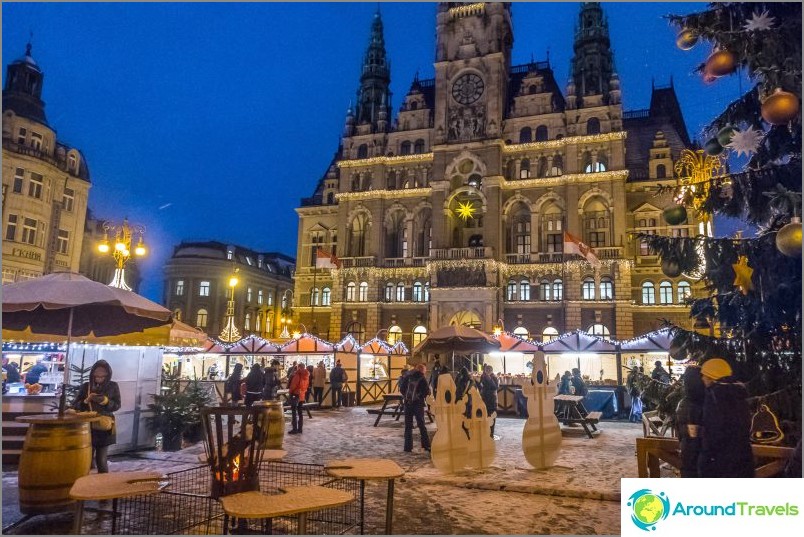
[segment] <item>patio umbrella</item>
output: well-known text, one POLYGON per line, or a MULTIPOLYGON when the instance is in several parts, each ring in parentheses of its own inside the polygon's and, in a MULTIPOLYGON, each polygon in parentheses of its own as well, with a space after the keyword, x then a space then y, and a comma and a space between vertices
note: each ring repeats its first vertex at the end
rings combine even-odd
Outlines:
MULTIPOLYGON (((104 336, 136 332, 170 323, 172 315, 169 310, 135 293, 96 282, 76 273, 62 272, 48 275, 26 281, 2 285, 2 310, 4 327, 19 330, 29 329, 34 334, 62 335, 67 337, 67 355, 65 359, 65 383, 69 382, 69 345, 72 337, 89 335, 104 336)), ((60 414, 64 414, 65 390, 61 391, 60 414)))
POLYGON ((414 354, 425 352, 452 352, 452 367, 454 372, 454 358, 455 352, 464 353, 487 353, 500 349, 500 342, 483 332, 467 326, 459 325, 451 325, 433 331, 418 345, 414 349, 414 354))

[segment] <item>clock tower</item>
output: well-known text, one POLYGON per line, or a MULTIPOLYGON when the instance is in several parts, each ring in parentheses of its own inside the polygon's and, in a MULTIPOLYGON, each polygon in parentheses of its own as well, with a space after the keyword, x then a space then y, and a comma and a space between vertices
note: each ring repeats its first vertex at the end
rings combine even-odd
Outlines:
POLYGON ((470 142, 499 137, 504 113, 513 38, 509 3, 480 3, 470 4, 446 2, 439 4, 437 16, 435 78, 436 92, 434 120, 436 144, 449 144, 470 142))

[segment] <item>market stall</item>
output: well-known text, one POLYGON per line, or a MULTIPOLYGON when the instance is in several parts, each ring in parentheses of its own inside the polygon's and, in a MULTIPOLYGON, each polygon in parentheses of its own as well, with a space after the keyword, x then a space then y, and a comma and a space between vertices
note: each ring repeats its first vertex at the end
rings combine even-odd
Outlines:
POLYGON ((502 332, 494 336, 501 344, 499 351, 493 351, 484 356, 484 364, 492 366, 499 379, 498 398, 498 413, 517 413, 517 394, 521 389, 524 382, 529 382, 535 353, 542 351, 538 343, 524 339, 510 332, 502 332))
POLYGON ((393 345, 385 341, 375 338, 356 348, 356 360, 359 373, 356 387, 358 404, 370 404, 384 401, 383 395, 397 392, 397 384, 410 352, 401 340, 393 345))

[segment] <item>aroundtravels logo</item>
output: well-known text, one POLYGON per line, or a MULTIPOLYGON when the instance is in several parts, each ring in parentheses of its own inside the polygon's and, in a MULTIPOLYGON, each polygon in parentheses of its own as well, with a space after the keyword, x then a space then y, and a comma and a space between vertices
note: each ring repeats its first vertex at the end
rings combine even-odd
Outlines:
POLYGON ((640 489, 631 495, 627 504, 631 509, 631 520, 638 528, 645 531, 654 530, 657 523, 667 518, 670 513, 670 500, 664 492, 655 493, 648 489, 640 489))

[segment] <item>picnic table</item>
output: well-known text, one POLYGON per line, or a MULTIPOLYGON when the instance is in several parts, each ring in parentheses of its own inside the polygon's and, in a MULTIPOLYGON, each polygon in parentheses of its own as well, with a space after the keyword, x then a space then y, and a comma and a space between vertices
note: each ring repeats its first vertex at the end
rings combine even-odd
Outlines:
POLYGON ((345 459, 330 461, 325 467, 328 474, 338 478, 351 478, 360 480, 361 514, 360 519, 360 533, 364 534, 364 496, 366 480, 380 480, 384 479, 388 481, 386 512, 386 524, 385 529, 386 535, 393 535, 393 515, 394 480, 403 476, 405 472, 396 462, 386 459, 345 459))
POLYGON ((595 433, 600 433, 596 426, 602 415, 602 412, 588 412, 583 404, 584 396, 570 395, 561 394, 554 397, 554 413, 559 422, 565 425, 581 424, 589 438, 593 438, 595 433))
MULTIPOLYGON (((382 407, 379 409, 369 409, 366 411, 370 414, 377 414, 377 417, 373 425, 377 427, 383 415, 391 415, 397 422, 404 412, 404 399, 402 395, 397 393, 393 394, 383 394, 384 401, 382 407)), ((425 411, 430 423, 433 423, 434 420, 428 406, 425 411)))

